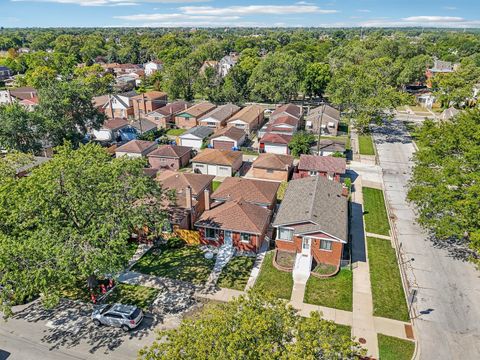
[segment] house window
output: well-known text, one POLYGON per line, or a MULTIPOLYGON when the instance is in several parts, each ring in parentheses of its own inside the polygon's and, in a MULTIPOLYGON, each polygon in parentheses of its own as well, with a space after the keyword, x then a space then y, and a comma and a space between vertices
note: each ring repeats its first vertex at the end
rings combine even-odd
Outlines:
POLYGON ((250 234, 246 233, 242 233, 241 232, 240 237, 241 242, 246 243, 250 243, 250 234))
POLYGON ((271 174, 272 173, 275 171, 271 169, 267 169, 266 172, 271 174))
POLYGON ((217 239, 218 237, 218 229, 209 228, 205 228, 205 237, 209 239, 217 239))
POLYGON ((291 229, 283 228, 279 228, 278 231, 278 238, 282 240, 286 240, 291 241, 293 238, 293 230, 291 229))
POLYGON ((320 243, 320 249, 325 250, 331 251, 332 249, 332 241, 326 240, 321 240, 320 243))
POLYGON ((315 176, 319 173, 316 171, 311 170, 310 172, 309 170, 309 175, 311 176, 315 176))

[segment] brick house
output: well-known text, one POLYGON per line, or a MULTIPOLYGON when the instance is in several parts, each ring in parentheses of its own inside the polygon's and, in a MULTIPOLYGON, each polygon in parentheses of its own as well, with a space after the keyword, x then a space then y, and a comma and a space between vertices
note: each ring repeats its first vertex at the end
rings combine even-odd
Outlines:
POLYGON ((133 118, 134 114, 134 110, 132 98, 137 95, 135 91, 125 92, 126 93, 117 94, 109 96, 107 102, 103 105, 102 110, 108 118, 121 118, 125 119, 129 118, 133 118))
POLYGON ((182 101, 175 101, 151 112, 147 113, 145 117, 149 120, 156 124, 158 129, 167 129, 172 127, 175 123, 175 115, 187 109, 189 106, 188 102, 182 101))
POLYGON ((322 176, 335 181, 340 182, 341 177, 345 175, 346 171, 346 159, 337 157, 326 156, 306 155, 301 154, 299 163, 297 167, 297 171, 294 175, 295 179, 311 176, 322 176))
POLYGON ((264 120, 264 110, 261 106, 257 105, 251 105, 244 108, 232 116, 227 122, 227 127, 235 127, 239 129, 244 130, 247 134, 251 134, 255 131, 259 129, 262 124, 264 120))
POLYGON ((198 120, 204 115, 211 111, 217 107, 213 104, 208 102, 203 102, 194 105, 182 112, 178 113, 175 117, 175 123, 178 128, 189 129, 194 127, 198 125, 198 120))
POLYGON ((147 155, 149 163, 152 168, 159 169, 164 169, 177 170, 188 165, 191 158, 192 148, 188 147, 172 145, 165 145, 157 147, 157 149, 151 152, 147 155))
POLYGON ((135 119, 143 118, 149 113, 166 105, 168 101, 166 92, 154 91, 150 91, 145 93, 135 96, 131 98, 133 105, 135 119))
POLYGON ((251 173, 254 178, 270 180, 281 181, 288 181, 293 170, 293 157, 289 155, 285 155, 268 153, 261 153, 257 158, 252 164, 252 168, 251 173))
POLYGON ((226 104, 216 108, 199 118, 199 125, 204 126, 210 127, 215 129, 219 129, 225 127, 227 120, 237 112, 241 109, 241 108, 233 104, 226 104))
POLYGON ((329 180, 325 177, 315 176, 290 181, 273 224, 277 231, 275 243, 277 251, 293 252, 296 256, 294 272, 295 279, 295 270, 305 271, 307 279, 314 264, 327 264, 339 267, 344 245, 348 243, 348 201, 343 190, 342 184, 329 180))
POLYGON ((321 134, 333 136, 337 136, 338 132, 338 126, 340 122, 340 111, 328 105, 321 105, 321 106, 311 109, 310 110, 305 118, 305 130, 313 133, 318 134, 320 127, 321 129, 321 134))
POLYGON ((118 159, 118 157, 126 156, 132 158, 145 157, 151 152, 157 148, 157 143, 153 141, 136 140, 132 140, 115 149, 115 155, 118 159))
MULTIPOLYGON (((241 251, 258 252, 266 238, 272 214, 271 210, 275 205, 279 183, 237 178, 227 178, 212 196, 213 202, 206 202, 206 209, 194 226, 200 231, 201 243, 217 246, 225 245, 233 247, 241 251)), ((204 199, 208 200, 208 193, 204 199)))
POLYGON ((215 149, 221 149, 230 150, 234 148, 240 148, 246 139, 246 133, 242 130, 235 127, 228 128, 224 128, 217 131, 210 139, 210 146, 215 149))
POLYGON ((211 192, 212 188, 212 183, 214 176, 190 173, 186 173, 169 170, 164 170, 157 173, 156 181, 161 182, 163 189, 172 190, 176 193, 175 199, 175 203, 169 206, 169 218, 171 225, 179 228, 188 230, 192 229, 195 222, 205 209, 205 194, 211 192))

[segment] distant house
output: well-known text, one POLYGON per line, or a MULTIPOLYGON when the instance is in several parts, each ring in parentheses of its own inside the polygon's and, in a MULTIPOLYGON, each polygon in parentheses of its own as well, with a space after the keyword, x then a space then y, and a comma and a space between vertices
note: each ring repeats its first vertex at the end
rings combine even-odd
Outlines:
POLYGON ((195 223, 195 227, 199 230, 202 244, 218 246, 223 246, 237 250, 257 253, 260 249, 265 240, 272 214, 272 209, 276 201, 276 194, 279 184, 274 182, 258 181, 241 178, 227 178, 212 196, 213 202, 208 201, 207 192, 205 198, 205 211, 195 223))
POLYGON ((276 118, 272 120, 258 132, 259 139, 267 133, 284 134, 293 135, 298 129, 299 123, 298 119, 290 115, 285 115, 276 118))
POLYGON ((251 105, 244 108, 232 116, 227 122, 227 127, 235 127, 239 129, 244 130, 248 135, 260 128, 261 124, 263 123, 264 117, 264 110, 261 106, 257 105, 251 105))
POLYGON ((192 148, 188 147, 172 145, 162 145, 156 149, 151 152, 147 155, 149 163, 152 168, 160 169, 164 169, 177 170, 184 167, 188 165, 191 158, 192 148))
POLYGON ((19 88, 0 90, 0 104, 12 104, 16 102, 19 102, 23 100, 30 100, 38 98, 37 90, 31 87, 19 87, 19 88))
POLYGON ((163 63, 160 61, 151 61, 144 64, 144 68, 145 74, 146 76, 150 76, 154 74, 154 73, 163 69, 163 63))
POLYGON ((437 74, 446 73, 450 73, 455 71, 459 64, 453 64, 452 62, 435 59, 433 67, 426 70, 427 87, 431 87, 431 81, 437 74))
POLYGON ((188 103, 184 101, 175 101, 153 111, 147 114, 146 117, 149 120, 157 124, 157 128, 162 129, 167 129, 174 125, 175 125, 175 115, 185 110, 189 107, 188 103))
POLYGON ((175 117, 175 123, 178 128, 190 129, 198 125, 198 120, 204 115, 211 111, 217 107, 213 104, 208 102, 203 102, 194 105, 182 112, 177 114, 175 117))
POLYGON ((115 154, 117 158, 120 157, 125 156, 133 158, 144 157, 158 147, 157 143, 152 141, 136 140, 132 140, 115 149, 115 154))
POLYGON ((235 66, 238 60, 238 54, 234 53, 230 53, 229 55, 223 57, 218 63, 218 69, 217 69, 219 76, 224 77, 228 74, 231 69, 235 66))
POLYGON ((217 131, 210 139, 210 146, 215 149, 219 149, 230 150, 237 148, 237 149, 241 147, 245 141, 246 137, 246 133, 243 130, 233 127, 229 128, 224 128, 217 131))
POLYGON ((161 171, 157 174, 156 181, 160 182, 163 188, 169 190, 174 190, 176 194, 174 204, 168 208, 170 222, 174 228, 185 229, 192 229, 195 222, 205 209, 205 194, 212 192, 212 183, 214 176, 190 173, 185 173, 168 170, 161 171))
POLYGON ((340 111, 328 105, 322 105, 312 109, 311 108, 305 119, 305 127, 306 131, 312 132, 318 135, 321 126, 321 134, 335 136, 337 136, 338 130, 338 126, 340 122, 340 111))
POLYGON ((287 134, 267 133, 261 138, 260 143, 260 152, 279 154, 290 154, 290 150, 288 146, 292 138, 292 135, 287 134))
POLYGON ((0 66, 0 81, 6 80, 6 79, 10 78, 13 74, 13 73, 8 67, 4 66, 0 66))
POLYGON ((134 112, 134 116, 138 119, 144 117, 149 113, 164 106, 168 103, 167 96, 166 92, 154 91, 150 91, 143 94, 136 95, 131 98, 133 105, 134 112))
POLYGON ((114 142, 121 141, 122 130, 124 130, 130 127, 130 124, 125 119, 115 118, 110 120, 105 121, 101 128, 97 130, 93 130, 93 135, 96 140, 101 141, 114 142))
POLYGON ((33 98, 24 99, 18 102, 20 104, 25 107, 28 111, 33 111, 39 104, 39 98, 37 97, 31 97, 33 98))
POLYGON ((178 137, 178 145, 191 147, 197 150, 201 149, 205 140, 213 133, 213 129, 203 126, 198 126, 188 130, 184 133, 178 137))
POLYGON ((232 176, 241 168, 243 161, 243 157, 241 152, 229 150, 205 149, 192 159, 192 167, 195 173, 198 173, 226 177, 232 176))
POLYGON ((125 92, 126 93, 117 94, 109 96, 107 102, 102 106, 103 111, 108 118, 124 118, 122 119, 132 118, 134 115, 133 98, 138 95, 135 91, 125 92))
POLYGON ((228 119, 232 117, 234 114, 240 110, 240 107, 233 104, 226 104, 216 108, 204 115, 198 119, 199 125, 204 126, 213 127, 211 128, 219 129, 225 126, 228 119))
POLYGON ((290 181, 281 204, 274 221, 273 226, 277 229, 275 242, 277 251, 295 254, 296 258, 293 273, 294 280, 305 283, 310 275, 312 269, 319 264, 328 264, 339 268, 344 246, 348 241, 348 204, 347 195, 341 184, 320 176, 314 176, 290 181))
POLYGON ((293 157, 289 155, 285 155, 268 153, 261 153, 258 157, 252 164, 252 174, 254 178, 261 179, 280 181, 288 181, 293 170, 293 157))
POLYGON ((115 78, 115 82, 114 87, 116 91, 124 91, 122 92, 132 91, 139 83, 137 82, 138 78, 138 76, 133 76, 129 74, 124 74, 126 75, 120 75, 115 78))
POLYGON ((327 156, 305 155, 302 154, 297 168, 297 172, 294 174, 294 178, 301 178, 311 176, 321 176, 326 177, 330 180, 334 180, 339 182, 341 177, 345 175, 346 171, 346 162, 345 158, 327 156))
POLYGON ((302 107, 298 105, 295 105, 291 103, 283 105, 282 105, 276 108, 270 115, 270 122, 280 117, 288 115, 294 117, 298 120, 300 120, 302 116, 303 112, 302 107))
POLYGON ((149 132, 153 132, 157 130, 157 125, 153 122, 147 119, 141 119, 139 120, 133 121, 131 124, 132 127, 136 129, 139 135, 144 134, 149 132))
POLYGON ((208 61, 204 61, 199 71, 200 74, 205 74, 206 69, 211 68, 215 69, 215 73, 218 73, 218 65, 219 65, 218 61, 210 60, 206 60, 208 61))
POLYGON ((341 139, 321 139, 319 148, 316 143, 310 150, 311 154, 323 156, 330 156, 336 153, 344 154, 346 150, 346 145, 345 140, 341 139))

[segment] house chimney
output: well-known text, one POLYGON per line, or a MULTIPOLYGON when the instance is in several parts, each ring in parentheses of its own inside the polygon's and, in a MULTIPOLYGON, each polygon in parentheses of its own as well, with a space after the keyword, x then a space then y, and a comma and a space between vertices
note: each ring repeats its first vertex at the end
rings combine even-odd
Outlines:
POLYGON ((210 209, 210 191, 208 188, 204 190, 204 195, 205 207, 205 211, 211 210, 210 209))
POLYGON ((185 190, 186 203, 186 207, 187 209, 191 209, 192 207, 192 190, 190 186, 187 186, 185 190))

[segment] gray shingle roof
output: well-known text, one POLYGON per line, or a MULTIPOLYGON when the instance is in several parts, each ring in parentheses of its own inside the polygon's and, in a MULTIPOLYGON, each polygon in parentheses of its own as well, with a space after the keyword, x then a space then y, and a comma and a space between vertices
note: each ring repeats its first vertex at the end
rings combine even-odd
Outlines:
POLYGON ((186 131, 184 134, 180 135, 180 137, 187 134, 191 134, 198 137, 202 139, 206 138, 212 134, 214 132, 212 128, 204 126, 196 126, 186 131))
POLYGON ((311 223, 296 227, 295 233, 309 233, 319 231, 324 232, 347 242, 348 212, 348 202, 346 197, 342 195, 342 184, 327 179, 326 177, 314 176, 290 181, 273 225, 278 226, 290 224, 311 223))

